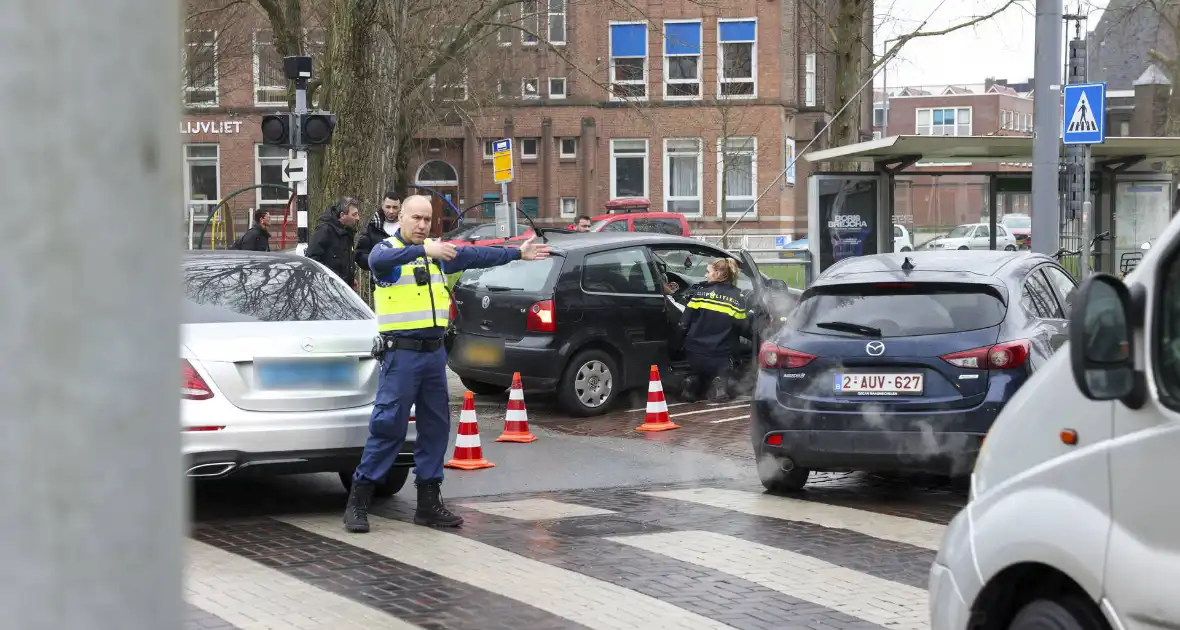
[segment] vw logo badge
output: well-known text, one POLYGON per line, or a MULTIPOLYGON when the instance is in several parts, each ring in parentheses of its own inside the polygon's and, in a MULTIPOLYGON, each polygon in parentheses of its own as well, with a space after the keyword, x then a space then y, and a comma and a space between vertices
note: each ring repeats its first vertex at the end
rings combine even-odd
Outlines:
POLYGON ((306 338, 302 340, 301 345, 302 349, 306 352, 312 352, 314 348, 314 344, 311 338, 306 338))
POLYGON ((865 348, 868 355, 873 356, 879 356, 883 354, 885 349, 883 342, 877 341, 872 341, 867 343, 865 348))
POLYGON ((484 309, 488 308, 490 303, 490 299, 489 296, 484 296, 482 299, 481 304, 484 309))

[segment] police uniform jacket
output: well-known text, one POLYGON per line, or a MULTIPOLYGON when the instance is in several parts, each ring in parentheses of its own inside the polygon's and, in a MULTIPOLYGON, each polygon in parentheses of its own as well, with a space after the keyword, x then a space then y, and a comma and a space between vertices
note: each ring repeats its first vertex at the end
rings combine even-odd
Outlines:
POLYGON ((728 355, 739 349, 740 337, 749 335, 749 325, 742 292, 730 282, 705 282, 692 286, 686 307, 679 323, 679 331, 683 337, 682 348, 688 352, 711 355, 728 355))

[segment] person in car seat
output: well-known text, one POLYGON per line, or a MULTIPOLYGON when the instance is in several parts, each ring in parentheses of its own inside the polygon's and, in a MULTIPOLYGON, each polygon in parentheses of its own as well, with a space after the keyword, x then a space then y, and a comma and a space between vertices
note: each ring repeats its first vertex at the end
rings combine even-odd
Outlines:
POLYGON ((703 383, 709 383, 709 400, 718 401, 729 398, 729 381, 733 356, 741 350, 740 337, 749 335, 749 322, 742 292, 736 285, 738 262, 732 259, 715 259, 707 266, 706 281, 695 285, 690 289, 687 304, 678 326, 678 332, 683 338, 681 346, 692 371, 682 384, 681 393, 686 399, 695 400, 703 383))

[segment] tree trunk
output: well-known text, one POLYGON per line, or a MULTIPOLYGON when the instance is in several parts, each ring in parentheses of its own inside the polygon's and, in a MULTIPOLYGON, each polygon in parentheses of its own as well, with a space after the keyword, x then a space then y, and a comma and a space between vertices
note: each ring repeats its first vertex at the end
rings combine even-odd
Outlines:
MULTIPOLYGON (((836 70, 836 101, 834 109, 838 112, 842 107, 844 112, 836 118, 831 130, 832 146, 844 146, 857 143, 860 139, 861 117, 860 97, 858 91, 864 79, 864 59, 865 51, 864 32, 866 12, 871 5, 871 0, 840 0, 834 27, 836 70)), ((856 163, 832 163, 833 170, 856 170, 856 163)))

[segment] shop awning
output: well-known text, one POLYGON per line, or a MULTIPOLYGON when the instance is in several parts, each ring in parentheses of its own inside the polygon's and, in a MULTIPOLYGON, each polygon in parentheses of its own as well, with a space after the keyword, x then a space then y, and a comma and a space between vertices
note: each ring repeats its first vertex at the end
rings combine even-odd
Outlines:
MULTIPOLYGON (((824 150, 808 152, 803 157, 810 163, 841 161, 872 160, 878 163, 919 161, 923 163, 1008 162, 1032 162, 1033 138, 1028 136, 926 136, 904 135, 890 137, 824 150)), ((1103 144, 1092 145, 1092 157, 1097 162, 1133 159, 1149 161, 1180 158, 1180 137, 1108 137, 1103 144)))

